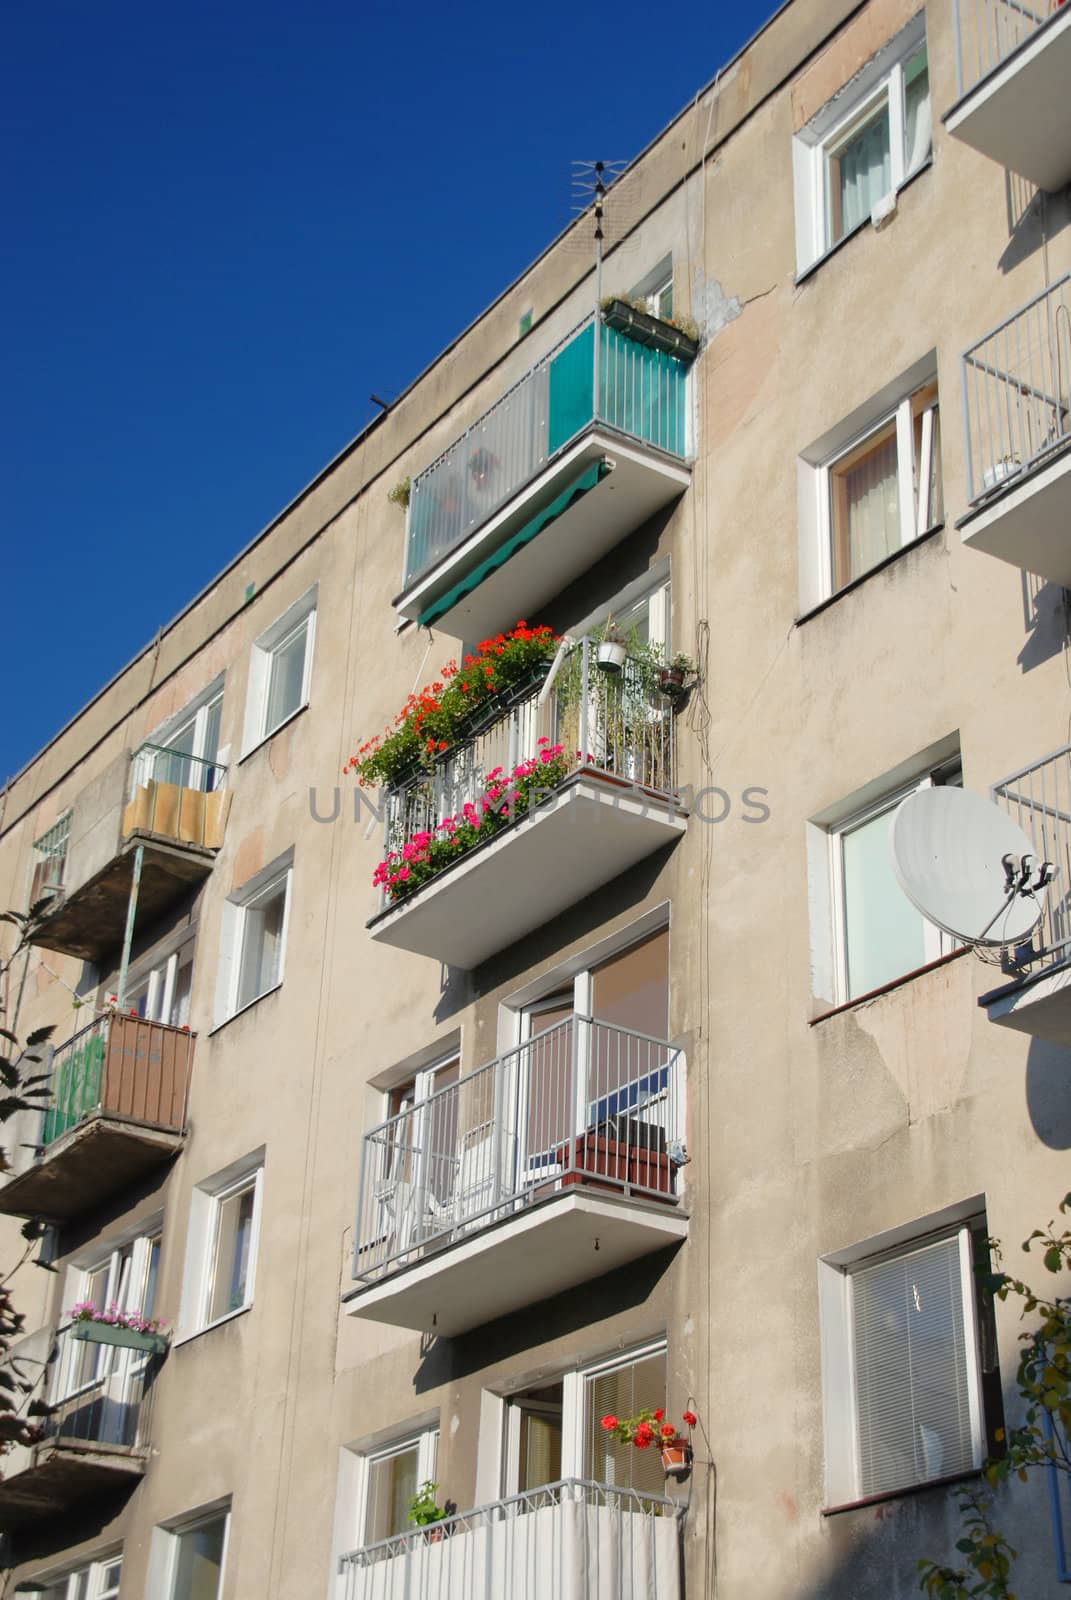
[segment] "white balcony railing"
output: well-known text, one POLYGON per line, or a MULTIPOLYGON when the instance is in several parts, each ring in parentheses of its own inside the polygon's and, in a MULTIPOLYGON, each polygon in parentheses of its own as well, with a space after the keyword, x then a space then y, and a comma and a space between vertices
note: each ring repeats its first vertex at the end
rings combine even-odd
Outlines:
POLYGON ((365 1287, 535 1202, 575 1185, 671 1203, 676 1199, 677 1170, 683 1158, 683 1058, 674 1044, 575 1014, 384 1122, 363 1137, 353 1277, 365 1287))
POLYGON ((961 98, 1029 41, 1046 22, 1060 13, 1062 0, 956 0, 955 25, 957 67, 957 98, 961 98))
POLYGON ((496 1600, 660 1600, 680 1600, 680 1505, 670 1500, 581 1479, 565 1479, 447 1519, 430 1529, 414 1530, 342 1556, 340 1563, 340 1600, 471 1600, 476 1596, 496 1600))
MULTIPOLYGON (((553 679, 519 687, 498 706, 487 708, 488 725, 451 749, 430 773, 419 773, 387 796, 384 828, 385 852, 399 852, 416 833, 435 834, 447 818, 461 818, 466 804, 480 806, 492 774, 499 770, 508 776, 521 763, 539 755, 543 749, 560 745, 566 769, 589 768, 643 790, 669 796, 674 786, 674 717, 671 702, 656 691, 656 671, 643 661, 629 657, 621 671, 611 674, 598 668, 596 642, 586 636, 567 650, 553 679)), ((404 897, 382 891, 380 910, 404 897)), ((549 793, 549 783, 534 796, 534 805, 549 793)), ((467 856, 459 854, 451 865, 463 862, 467 856)))
POLYGON ((1063 445, 1071 444, 1071 274, 1067 275, 999 325, 963 355, 969 500, 974 504, 1005 487, 1041 463, 1063 445))
POLYGON ((1032 942, 1039 961, 1057 960, 1071 953, 1071 745, 1066 745, 1028 767, 1006 777, 992 787, 992 796, 1034 842, 1038 862, 1050 861, 1056 870, 1047 891, 1043 916, 1032 942))

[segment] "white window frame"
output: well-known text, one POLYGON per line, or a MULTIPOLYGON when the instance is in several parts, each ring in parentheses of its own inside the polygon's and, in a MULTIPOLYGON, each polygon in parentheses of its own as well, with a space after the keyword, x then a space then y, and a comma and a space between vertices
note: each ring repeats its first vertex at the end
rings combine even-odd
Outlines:
POLYGON ((145 1592, 147 1596, 159 1596, 174 1600, 180 1539, 184 1536, 212 1523, 223 1520, 224 1524, 219 1581, 216 1600, 223 1594, 226 1579, 231 1520, 231 1502, 226 1499, 154 1528, 150 1548, 149 1567, 145 1592))
POLYGON ((283 985, 292 899, 293 850, 291 849, 264 868, 224 902, 220 941, 220 961, 216 997, 216 1027, 255 1004, 283 985), (249 913, 260 908, 279 891, 281 886, 284 898, 283 915, 279 938, 279 960, 274 982, 257 995, 239 1003, 239 991, 249 929, 249 913))
POLYGON ((437 1425, 430 1428, 411 1431, 382 1445, 354 1454, 356 1469, 356 1497, 354 1503, 355 1510, 356 1544, 351 1548, 362 1548, 368 1541, 370 1510, 369 1498, 371 1487, 373 1466, 417 1447, 417 1464, 416 1483, 418 1489, 426 1481, 436 1481, 437 1460, 441 1428, 437 1425))
POLYGON ((888 104, 890 149, 890 195, 895 195, 914 174, 925 166, 932 156, 932 125, 926 152, 911 165, 905 148, 906 134, 904 66, 926 43, 925 11, 921 12, 874 56, 871 61, 794 136, 793 151, 798 277, 806 272, 870 220, 865 220, 833 242, 830 237, 828 176, 831 156, 859 129, 888 104))
MULTIPOLYGON (((965 1373, 970 1414, 972 1467, 979 1468, 986 1451, 979 1330, 979 1312, 973 1264, 972 1226, 984 1221, 984 1196, 976 1198, 818 1259, 826 1483, 824 1500, 828 1508, 851 1505, 861 1499, 857 1389, 852 1310, 852 1274, 860 1269, 956 1235, 959 1240, 960 1283, 963 1307, 965 1373)), ((880 1491, 881 1498, 908 1491, 919 1485, 914 1481, 880 1491)))
MULTIPOLYGON (((864 996, 850 994, 847 937, 843 844, 845 836, 869 821, 894 810, 908 796, 946 781, 961 766, 958 752, 910 781, 887 790, 866 805, 852 811, 828 828, 829 868, 832 897, 832 928, 837 1004, 852 1004, 864 996)), ((959 947, 957 942, 920 915, 923 931, 924 966, 952 953, 959 947)))
POLYGON ((175 1343, 180 1344, 249 1311, 254 1304, 263 1200, 264 1150, 260 1149, 198 1184, 192 1191, 181 1301, 175 1343), (249 1254, 244 1303, 211 1320, 207 1317, 221 1206, 223 1202, 251 1188, 254 1196, 250 1227, 249 1254))
POLYGON ((104 1580, 106 1569, 122 1561, 122 1546, 108 1554, 95 1556, 89 1561, 50 1577, 46 1575, 37 1575, 34 1581, 40 1586, 30 1591, 30 1600, 53 1600, 48 1594, 49 1590, 54 1591, 62 1584, 66 1584, 66 1593, 62 1600, 73 1600, 77 1593, 76 1583, 87 1574, 89 1581, 85 1593, 85 1600, 116 1600, 121 1590, 114 1586, 105 1587, 104 1580))
POLYGON ((631 292, 631 298, 644 300, 651 315, 663 319, 674 316, 672 305, 667 313, 659 309, 662 298, 668 289, 672 295, 674 287, 673 255, 667 255, 649 272, 640 281, 631 292))
MULTIPOLYGON (((162 1249, 162 1214, 139 1224, 136 1231, 109 1241, 107 1246, 69 1265, 65 1276, 63 1310, 67 1310, 87 1296, 91 1274, 106 1265, 107 1275, 103 1299, 104 1308, 115 1301, 121 1310, 145 1313, 144 1299, 154 1243, 162 1249)), ((117 1376, 123 1386, 139 1374, 144 1363, 130 1359, 135 1353, 104 1345, 88 1345, 63 1338, 53 1378, 53 1403, 65 1403, 117 1376), (76 1385, 73 1378, 74 1368, 87 1347, 95 1352, 95 1371, 82 1384, 76 1385)))
POLYGON ((839 463, 887 426, 895 422, 899 516, 899 550, 903 550, 942 524, 937 512, 943 505, 943 474, 938 470, 935 497, 932 493, 934 454, 939 454, 941 398, 935 352, 929 353, 803 451, 799 458, 800 609, 803 615, 862 580, 882 562, 836 585, 831 479, 839 463), (920 449, 916 460, 914 412, 915 398, 934 385, 938 391, 921 409, 920 449))
MULTIPOLYGON (((188 1025, 188 1018, 182 1023, 171 1023, 170 1016, 174 1003, 179 968, 192 964, 195 933, 186 938, 170 952, 155 957, 149 965, 138 968, 129 976, 123 1006, 134 1004, 134 997, 142 988, 146 988, 145 1020, 179 1027, 188 1025)), ((190 994, 192 1000, 192 980, 190 994)))
MULTIPOLYGON (((224 786, 226 764, 224 748, 219 744, 212 758, 205 757, 210 712, 217 704, 221 709, 221 733, 222 729, 222 704, 224 695, 225 675, 221 674, 177 714, 168 719, 149 736, 146 743, 160 750, 172 750, 174 741, 189 728, 193 728, 193 749, 189 752, 174 752, 179 759, 184 755, 198 762, 209 760, 215 771, 212 786, 213 791, 224 786)), ((155 767, 162 758, 154 752, 146 752, 151 759, 143 763, 142 769, 132 776, 132 788, 155 777, 155 767)))
POLYGON ((314 654, 318 588, 315 584, 254 641, 251 654, 242 749, 242 759, 282 728, 308 705, 314 654), (272 664, 275 657, 302 629, 306 630, 302 680, 299 704, 274 726, 267 727, 268 699, 272 664))

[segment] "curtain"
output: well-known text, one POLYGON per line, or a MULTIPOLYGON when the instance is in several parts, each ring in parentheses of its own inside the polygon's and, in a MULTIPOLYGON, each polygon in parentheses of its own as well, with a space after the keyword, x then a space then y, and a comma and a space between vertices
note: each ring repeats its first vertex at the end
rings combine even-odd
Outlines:
POLYGON ((836 187, 832 196, 834 225, 832 243, 869 218, 874 205, 892 189, 890 149, 889 115, 887 107, 844 145, 833 160, 831 176, 836 187))
POLYGON ((896 433, 893 425, 885 438, 862 454, 853 456, 847 465, 832 470, 833 515, 836 556, 836 585, 840 587, 870 569, 900 546, 900 525, 896 433))

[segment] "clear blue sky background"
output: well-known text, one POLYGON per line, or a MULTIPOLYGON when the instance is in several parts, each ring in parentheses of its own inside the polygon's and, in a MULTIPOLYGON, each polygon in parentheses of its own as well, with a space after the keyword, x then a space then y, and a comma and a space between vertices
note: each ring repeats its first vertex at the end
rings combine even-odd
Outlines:
POLYGON ((176 8, 129 0, 9 0, 0 17, 0 135, 4 177, 2 449, 4 722, 0 728, 0 779, 13 774, 372 417, 371 392, 392 399, 571 219, 571 161, 633 157, 774 11, 774 0, 669 15, 637 1, 545 0, 539 7, 366 3, 197 0, 176 8))

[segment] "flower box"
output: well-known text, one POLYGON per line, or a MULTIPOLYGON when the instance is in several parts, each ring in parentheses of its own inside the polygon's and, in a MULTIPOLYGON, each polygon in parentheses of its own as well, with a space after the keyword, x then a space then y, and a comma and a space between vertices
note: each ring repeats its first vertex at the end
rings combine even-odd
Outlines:
POLYGON ((167 1334, 142 1332, 121 1325, 89 1320, 83 1320, 71 1324, 70 1337, 75 1340, 127 1348, 159 1355, 166 1354, 169 1346, 167 1334))
POLYGON ((680 329, 648 313, 637 310, 625 301, 615 299, 603 310, 603 318, 608 326, 640 344, 659 350, 687 362, 693 361, 698 353, 699 343, 680 329))
POLYGON ((559 1150, 557 1158, 564 1171, 560 1181, 562 1187, 581 1185, 604 1189, 619 1189, 627 1185, 653 1192, 652 1198, 671 1200, 675 1194, 675 1167, 665 1150, 628 1143, 589 1130, 575 1138, 572 1147, 566 1145, 559 1150))

